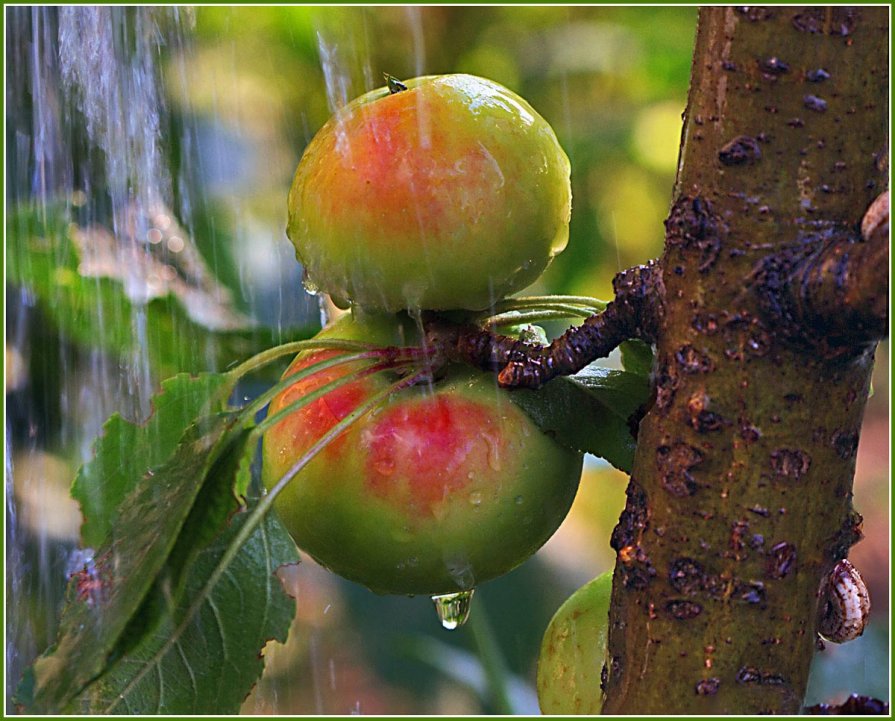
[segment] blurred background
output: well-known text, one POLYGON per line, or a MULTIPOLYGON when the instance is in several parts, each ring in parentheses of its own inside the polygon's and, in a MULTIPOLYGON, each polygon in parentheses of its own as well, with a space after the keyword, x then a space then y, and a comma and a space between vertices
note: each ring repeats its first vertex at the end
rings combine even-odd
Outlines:
MULTIPOLYGON (((286 195, 302 149, 335 108, 381 83, 384 71, 399 77, 464 71, 497 80, 525 98, 552 124, 572 163, 573 208, 570 243, 531 291, 610 297, 613 274, 659 254, 673 182, 695 30, 695 7, 150 7, 6 7, 6 577, 7 699, 21 672, 53 639, 66 577, 77 564, 79 511, 67 489, 107 416, 116 411, 140 421, 150 412, 149 397, 160 380, 179 371, 217 370, 272 344, 310 335, 320 326, 320 305, 301 285, 301 270, 285 235, 286 195)), ((537 713, 534 680, 540 638, 553 612, 571 592, 614 562, 607 541, 624 503, 625 475, 589 458, 577 501, 563 526, 541 551, 515 571, 477 590, 469 623, 453 633, 441 628, 429 600, 377 596, 317 568, 309 558, 282 578, 299 602, 290 641, 266 648, 267 672, 242 710, 259 714, 432 714, 537 713)), ((889 361, 886 346, 881 347, 858 457, 855 495, 867 538, 850 555, 871 587, 873 620, 861 640, 817 653, 807 703, 840 701, 851 691, 888 699, 889 361)))

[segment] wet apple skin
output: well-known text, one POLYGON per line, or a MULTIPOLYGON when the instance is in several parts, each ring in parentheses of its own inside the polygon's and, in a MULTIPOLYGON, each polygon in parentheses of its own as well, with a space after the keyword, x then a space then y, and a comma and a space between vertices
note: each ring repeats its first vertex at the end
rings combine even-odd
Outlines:
MULTIPOLYGON (((492 375, 456 366, 433 385, 424 384, 401 391, 389 403, 360 420, 317 456, 283 489, 273 505, 299 546, 326 567, 377 592, 433 595, 465 590, 511 570, 535 552, 559 526, 573 503, 583 458, 549 438, 496 386, 492 375)), ((265 433, 263 444, 263 479, 270 489, 311 445, 362 402, 395 379, 386 375, 356 379, 285 418, 265 433)), ((323 333, 335 337, 391 344, 400 336, 392 320, 359 323, 349 317, 323 333)), ((352 371, 350 365, 326 370, 286 389, 271 402, 270 414, 317 387, 352 371)), ((300 354, 286 372, 287 376, 336 351, 317 351, 300 354)))
POLYGON ((496 83, 469 75, 444 75, 409 79, 406 90, 391 95, 387 89, 373 91, 348 104, 330 119, 308 145, 296 171, 289 196, 288 234, 312 283, 323 291, 366 307, 391 311, 406 309, 484 309, 501 298, 531 284, 566 245, 571 208, 570 164, 551 127, 526 101, 496 83))

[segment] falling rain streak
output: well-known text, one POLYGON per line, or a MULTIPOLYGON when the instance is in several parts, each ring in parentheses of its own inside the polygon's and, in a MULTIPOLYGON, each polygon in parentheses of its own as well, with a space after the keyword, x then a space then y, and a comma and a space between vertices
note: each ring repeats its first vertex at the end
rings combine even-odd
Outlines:
MULTIPOLYGON (((55 608, 77 552, 72 552, 81 517, 67 490, 76 465, 92 456, 94 438, 113 411, 137 420, 148 417, 154 382, 150 368, 151 335, 145 305, 155 296, 151 288, 172 268, 170 257, 190 258, 189 236, 168 238, 167 244, 154 243, 152 219, 161 206, 189 227, 190 215, 174 203, 171 175, 164 156, 162 136, 168 120, 161 84, 160 51, 182 48, 192 23, 191 11, 172 7, 7 7, 6 115, 8 147, 6 162, 8 217, 23 217, 27 211, 51 228, 59 220, 71 222, 66 230, 40 238, 56 271, 43 299, 31 289, 7 287, 7 358, 22 358, 12 389, 7 368, 7 567, 9 588, 17 602, 7 609, 7 700, 23 670, 56 627, 55 608), (125 329, 110 327, 110 305, 82 303, 76 321, 98 329, 93 346, 73 351, 65 331, 46 321, 39 300, 67 311, 69 285, 98 292, 111 267, 126 296, 129 322, 125 329), (128 335, 129 352, 116 357, 101 350, 104 341, 128 335), (77 277, 65 267, 74 249, 81 261, 77 277)), ((23 256, 34 241, 15 223, 8 223, 7 253, 23 256)))

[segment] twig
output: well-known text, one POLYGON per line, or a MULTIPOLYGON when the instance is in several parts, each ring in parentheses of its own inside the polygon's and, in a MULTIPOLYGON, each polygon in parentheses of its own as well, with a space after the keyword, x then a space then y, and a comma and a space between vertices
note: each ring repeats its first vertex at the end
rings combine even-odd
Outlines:
POLYGON ((556 376, 574 374, 594 360, 607 355, 624 340, 636 338, 650 342, 654 339, 661 307, 661 276, 654 262, 618 273, 613 282, 615 297, 602 312, 588 317, 582 325, 570 329, 547 346, 538 346, 474 327, 454 325, 434 316, 425 319, 429 344, 441 349, 451 358, 488 370, 498 371, 498 381, 501 386, 537 388, 556 376))

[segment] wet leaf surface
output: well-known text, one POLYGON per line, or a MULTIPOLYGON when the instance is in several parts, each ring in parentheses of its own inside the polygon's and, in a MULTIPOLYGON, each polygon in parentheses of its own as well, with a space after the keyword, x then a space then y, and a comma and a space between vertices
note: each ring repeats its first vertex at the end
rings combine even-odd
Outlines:
MULTIPOLYGON (((279 566, 298 561, 294 544, 276 519, 251 512, 255 500, 241 510, 233 491, 234 476, 246 450, 247 431, 228 433, 239 418, 232 412, 187 418, 187 407, 202 410, 205 400, 231 380, 224 376, 176 377, 155 400, 155 416, 143 427, 112 419, 97 446, 97 459, 119 458, 109 473, 121 498, 114 514, 102 513, 89 531, 91 538, 105 537, 90 560, 70 580, 56 644, 37 660, 19 689, 19 701, 27 712, 102 711, 140 713, 236 712, 264 667, 259 653, 269 638, 284 638, 294 613, 294 602, 286 596, 274 574, 279 566), (146 448, 158 440, 158 449, 146 448)), ((78 493, 83 498, 92 486, 104 484, 104 474, 98 472, 79 476, 78 493)))
POLYGON ((72 487, 72 496, 80 503, 84 522, 81 529, 83 546, 98 547, 107 536, 120 503, 150 469, 163 463, 173 452, 185 430, 202 412, 214 392, 224 387, 228 379, 224 375, 204 374, 194 378, 182 373, 163 382, 161 392, 153 397, 153 414, 144 425, 136 425, 115 414, 104 425, 103 436, 96 442, 94 458, 80 469, 72 487))
MULTIPOLYGON (((294 544, 274 514, 267 514, 244 543, 237 536, 249 520, 254 503, 235 515, 222 534, 211 544, 195 555, 182 571, 185 583, 172 607, 160 614, 157 624, 115 662, 107 673, 90 689, 89 708, 90 713, 169 714, 209 713, 236 713, 264 668, 261 650, 269 639, 284 641, 294 613, 295 601, 287 596, 275 574, 278 567, 299 561, 294 544)), ((161 604, 164 593, 164 581, 155 590, 161 604)))
POLYGON ((649 397, 649 382, 646 376, 625 371, 617 371, 591 365, 574 376, 556 378, 537 391, 517 390, 510 393, 510 398, 526 411, 539 427, 565 446, 603 458, 619 469, 630 472, 636 442, 627 421, 649 397))

